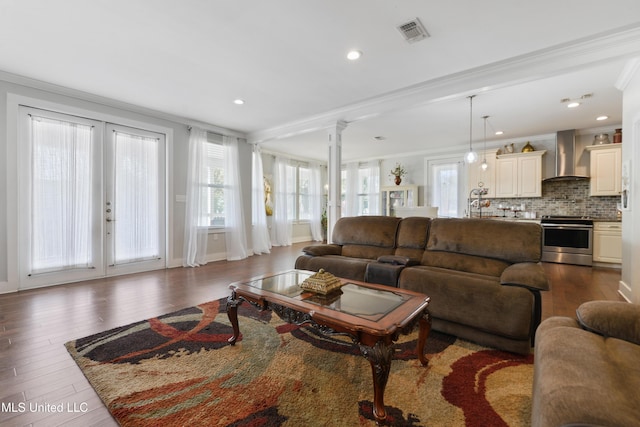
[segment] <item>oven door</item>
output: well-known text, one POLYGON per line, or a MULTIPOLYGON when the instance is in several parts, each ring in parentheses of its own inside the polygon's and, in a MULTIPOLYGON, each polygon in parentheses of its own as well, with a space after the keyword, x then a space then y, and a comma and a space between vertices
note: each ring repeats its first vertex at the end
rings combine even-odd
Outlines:
POLYGON ((582 265, 592 265, 593 243, 593 227, 589 226, 572 224, 543 224, 543 253, 542 260, 547 262, 566 263, 582 265))

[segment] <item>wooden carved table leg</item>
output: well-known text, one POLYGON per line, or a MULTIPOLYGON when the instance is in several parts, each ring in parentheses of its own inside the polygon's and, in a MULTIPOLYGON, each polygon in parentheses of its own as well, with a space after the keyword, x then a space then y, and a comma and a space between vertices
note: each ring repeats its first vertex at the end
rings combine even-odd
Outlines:
POLYGON ((393 352, 393 342, 386 343, 384 340, 380 340, 372 347, 361 344, 359 344, 361 352, 366 359, 370 362, 372 369, 374 388, 374 400, 373 413, 377 424, 382 424, 386 419, 386 412, 384 406, 384 391, 388 380, 393 352))
POLYGON ((241 304, 241 300, 236 298, 235 291, 227 298, 227 313, 228 317, 233 329, 233 336, 227 340, 232 345, 234 345, 240 334, 239 329, 238 316, 237 311, 237 307, 241 304))
POLYGON ((419 334, 416 352, 420 362, 424 366, 428 365, 428 360, 424 352, 425 345, 429 334, 431 329, 431 316, 428 310, 425 310, 419 320, 419 334))

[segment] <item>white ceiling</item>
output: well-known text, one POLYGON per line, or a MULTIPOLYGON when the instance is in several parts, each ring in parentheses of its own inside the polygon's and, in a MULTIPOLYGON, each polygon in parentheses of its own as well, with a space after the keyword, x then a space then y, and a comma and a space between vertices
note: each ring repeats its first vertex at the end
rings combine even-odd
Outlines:
POLYGON ((343 160, 394 156, 468 144, 469 95, 474 94, 474 141, 482 140, 482 115, 489 115, 491 126, 505 130, 504 140, 550 133, 560 129, 611 126, 621 123, 621 94, 614 86, 629 58, 640 56, 640 3, 636 0, 540 0, 533 2, 506 0, 466 0, 450 1, 326 0, 313 2, 296 0, 179 0, 0 0, 0 70, 181 117, 192 123, 201 122, 245 133, 250 141, 260 141, 267 150, 285 152, 298 157, 326 159, 324 127, 341 119, 349 124, 343 134, 343 160), (395 27, 418 16, 432 37, 410 45, 395 27), (568 110, 559 99, 576 98, 589 92, 594 95, 578 109, 568 110), (358 62, 348 62, 344 56, 353 47, 365 53, 358 62), (602 124, 593 120, 602 113, 611 118, 602 124), (239 107, 231 102, 238 97, 247 101, 239 107), (375 135, 387 138, 382 143, 374 140, 375 135))

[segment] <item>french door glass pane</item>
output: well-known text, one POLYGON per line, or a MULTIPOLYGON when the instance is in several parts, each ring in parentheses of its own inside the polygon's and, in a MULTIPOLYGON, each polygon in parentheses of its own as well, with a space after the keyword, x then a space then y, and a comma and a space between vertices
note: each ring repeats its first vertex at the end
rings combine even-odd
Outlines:
POLYGON ((115 154, 114 171, 114 263, 119 264, 151 259, 159 257, 159 238, 158 234, 160 217, 158 209, 159 185, 160 180, 159 171, 159 139, 120 132, 115 132, 114 150, 115 154))
POLYGON ((92 155, 92 126, 42 117, 31 116, 31 139, 32 147, 31 166, 32 170, 31 187, 31 252, 30 256, 31 272, 57 271, 74 268, 89 268, 92 262, 92 155))

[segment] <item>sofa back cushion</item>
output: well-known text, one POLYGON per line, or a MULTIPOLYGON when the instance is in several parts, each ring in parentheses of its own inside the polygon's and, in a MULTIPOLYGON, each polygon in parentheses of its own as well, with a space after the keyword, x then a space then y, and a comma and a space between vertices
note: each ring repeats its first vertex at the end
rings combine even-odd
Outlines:
POLYGON ((425 266, 443 268, 488 276, 500 277, 502 273, 511 263, 504 261, 490 258, 444 251, 425 251, 420 263, 425 266))
MULTIPOLYGON (((528 262, 540 262, 542 247, 542 229, 540 225, 535 223, 482 219, 435 218, 431 222, 427 247, 427 251, 440 251, 494 259, 509 263, 528 262)), ((425 252, 425 257, 429 256, 425 252)), ((446 268, 450 266, 441 266, 446 268)))
POLYGON ((348 217, 340 218, 336 223, 332 235, 333 243, 342 246, 342 255, 347 257, 375 259, 383 255, 390 255, 394 254, 396 235, 400 218, 381 216, 361 216, 357 217, 348 217))
POLYGON ((431 218, 423 217, 408 217, 403 219, 399 224, 397 234, 395 255, 412 258, 418 261, 422 258, 424 250, 426 246, 429 228, 431 222, 431 218))

